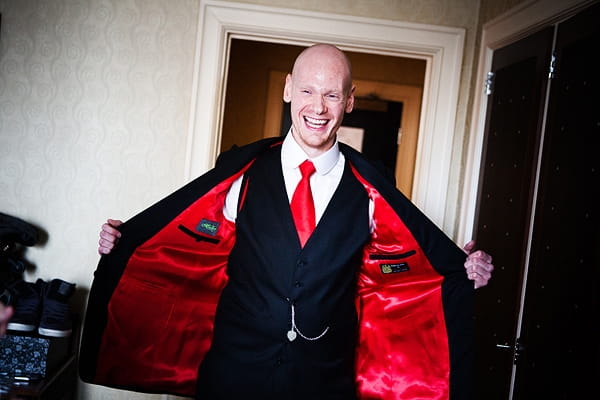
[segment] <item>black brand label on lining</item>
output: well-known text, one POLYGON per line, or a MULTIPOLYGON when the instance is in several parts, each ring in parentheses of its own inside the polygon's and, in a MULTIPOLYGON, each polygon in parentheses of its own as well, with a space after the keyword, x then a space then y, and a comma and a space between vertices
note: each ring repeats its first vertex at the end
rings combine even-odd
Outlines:
POLYGON ((196 228, 197 231, 200 232, 207 234, 211 236, 215 236, 216 235, 218 230, 219 224, 218 222, 212 221, 206 219, 202 219, 196 228))
POLYGON ((409 270, 410 269, 408 265, 409 264, 405 262, 403 263, 384 263, 380 264, 380 268, 382 273, 385 274, 390 274, 394 273, 405 272, 409 270))

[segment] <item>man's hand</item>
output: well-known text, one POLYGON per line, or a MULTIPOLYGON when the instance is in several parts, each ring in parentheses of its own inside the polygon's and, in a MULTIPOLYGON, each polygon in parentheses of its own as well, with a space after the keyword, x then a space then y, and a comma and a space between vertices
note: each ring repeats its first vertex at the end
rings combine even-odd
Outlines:
POLYGON ((117 243, 119 238, 121 237, 121 232, 117 229, 123 222, 119 220, 108 219, 107 222, 102 225, 101 230, 99 236, 99 244, 98 253, 101 255, 109 254, 117 243))
POLYGON ((468 256, 468 257, 464 265, 469 279, 474 281, 474 285, 475 289, 486 286, 491 278, 494 267, 492 263, 492 256, 481 250, 473 251, 475 247, 475 241, 471 240, 465 245, 463 249, 468 256))
POLYGON ((12 316, 14 312, 13 308, 9 306, 6 306, 2 303, 0 303, 0 337, 1 337, 5 334, 9 321, 12 316))

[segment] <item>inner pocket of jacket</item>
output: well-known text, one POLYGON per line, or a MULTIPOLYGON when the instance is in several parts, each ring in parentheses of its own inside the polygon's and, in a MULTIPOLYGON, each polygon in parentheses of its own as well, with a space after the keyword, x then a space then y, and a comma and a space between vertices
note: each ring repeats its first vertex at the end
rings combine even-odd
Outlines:
POLYGON ((402 253, 394 254, 371 254, 369 255, 369 259, 374 260, 396 260, 406 258, 416 254, 416 250, 410 250, 410 251, 402 253))
POLYGON ((209 237, 199 234, 188 228, 183 225, 180 224, 178 227, 182 232, 198 241, 204 241, 215 244, 217 244, 221 241, 218 239, 209 237))

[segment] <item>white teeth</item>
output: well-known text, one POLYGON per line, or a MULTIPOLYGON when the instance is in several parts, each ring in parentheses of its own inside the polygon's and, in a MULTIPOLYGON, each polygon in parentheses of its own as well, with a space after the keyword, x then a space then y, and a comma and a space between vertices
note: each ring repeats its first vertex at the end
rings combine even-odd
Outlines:
POLYGON ((322 126, 326 124, 327 124, 328 120, 318 119, 316 119, 304 116, 306 117, 304 117, 306 121, 306 122, 310 124, 311 125, 322 126))

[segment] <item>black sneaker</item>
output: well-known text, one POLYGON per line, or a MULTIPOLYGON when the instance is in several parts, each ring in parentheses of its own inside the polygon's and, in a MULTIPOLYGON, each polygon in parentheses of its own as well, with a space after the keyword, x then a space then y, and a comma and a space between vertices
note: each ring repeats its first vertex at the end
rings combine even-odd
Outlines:
POLYGON ((42 297, 42 314, 38 330, 40 335, 55 337, 66 337, 70 335, 72 331, 72 323, 69 305, 69 300, 75 290, 75 284, 58 279, 54 279, 45 285, 42 297))
POLYGON ((13 297, 14 314, 9 323, 6 329, 13 331, 33 331, 38 325, 41 307, 41 292, 43 281, 39 280, 35 284, 33 283, 20 280, 13 285, 10 289, 12 293, 13 297))

